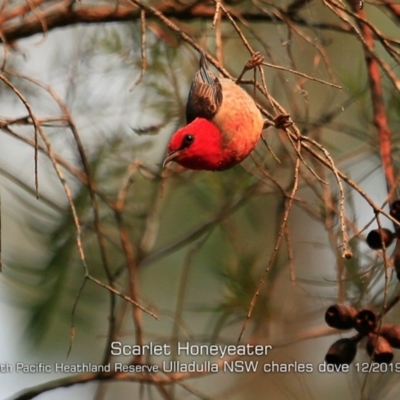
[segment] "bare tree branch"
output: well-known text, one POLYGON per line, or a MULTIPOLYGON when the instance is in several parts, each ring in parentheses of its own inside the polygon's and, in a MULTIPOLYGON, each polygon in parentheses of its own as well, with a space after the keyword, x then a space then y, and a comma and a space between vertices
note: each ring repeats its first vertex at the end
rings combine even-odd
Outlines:
MULTIPOLYGON (((43 28, 45 23, 46 30, 54 29, 79 24, 95 24, 139 20, 141 19, 141 8, 131 3, 95 6, 84 4, 80 2, 58 1, 45 2, 37 0, 34 4, 38 5, 30 12, 30 8, 26 6, 13 9, 0 16, 0 30, 2 37, 2 41, 10 42, 40 33, 45 33, 43 28)), ((213 20, 215 16, 215 6, 198 3, 193 7, 179 6, 177 2, 174 7, 167 3, 161 3, 155 8, 166 17, 172 17, 184 21, 199 19, 213 20)), ((240 11, 240 17, 249 21, 275 23, 279 22, 273 16, 257 11, 240 11)), ((325 29, 350 32, 349 28, 344 25, 337 25, 325 23, 318 23, 313 26, 319 29, 325 29)), ((314 24, 301 18, 296 18, 296 23, 300 25, 309 26, 314 24)), ((228 17, 222 13, 220 18, 227 19, 228 17)), ((149 14, 148 19, 155 18, 149 14)), ((294 11, 290 10, 289 15, 294 11)))

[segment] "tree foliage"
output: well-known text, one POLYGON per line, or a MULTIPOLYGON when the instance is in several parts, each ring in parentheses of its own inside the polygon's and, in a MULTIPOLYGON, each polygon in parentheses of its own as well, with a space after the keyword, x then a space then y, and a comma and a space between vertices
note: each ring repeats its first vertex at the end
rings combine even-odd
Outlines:
POLYGON ((47 353, 50 360, 69 354, 69 362, 110 366, 110 371, 73 373, 30 388, 23 387, 13 398, 26 399, 61 388, 96 382, 94 399, 119 398, 265 398, 265 390, 277 399, 338 396, 345 398, 391 398, 399 393, 394 362, 377 364, 383 373, 373 374, 359 367, 385 358, 389 348, 396 347, 396 329, 387 327, 396 320, 398 254, 396 208, 399 162, 396 130, 399 126, 399 5, 389 0, 370 1, 306 0, 281 1, 253 0, 146 2, 134 0, 77 1, 73 0, 3 1, 0 16, 0 37, 2 42, 0 135, 3 214, 12 214, 11 235, 3 235, 3 277, 9 284, 8 296, 29 312, 26 334, 34 350, 47 353), (170 135, 184 123, 184 108, 190 82, 197 68, 200 50, 205 54, 215 72, 235 80, 251 56, 258 52, 264 57, 263 64, 242 77, 241 84, 254 98, 268 121, 287 114, 294 124, 284 129, 268 128, 253 154, 238 167, 219 173, 187 171, 176 165, 163 170, 162 162, 170 135), (204 357, 183 357, 176 352, 177 344, 189 341, 192 346, 272 345, 273 351, 261 357, 226 356, 205 358, 222 371, 226 362, 251 359, 260 363, 259 372, 243 374, 233 383, 229 374, 204 370, 149 373, 121 372, 116 363, 129 367, 164 366, 163 361, 204 362, 204 357), (112 353, 112 342, 134 345, 165 344, 173 350, 162 357, 138 355, 118 357, 112 353), (294 370, 284 373, 263 373, 262 365, 273 363, 286 366, 291 363, 312 364, 313 373, 307 376, 294 370), (333 363, 352 363, 350 375, 324 374, 317 371, 327 352, 333 363), (378 243, 370 248, 364 242, 370 229, 378 229, 378 243), (393 231, 393 244, 379 241, 382 226, 393 231), (338 338, 343 317, 346 321, 346 338, 338 338), (328 317, 330 328, 324 321, 325 311, 333 304, 328 317), (319 387, 320 378, 326 383, 326 389, 319 387), (79 353, 84 347, 93 354, 79 353))

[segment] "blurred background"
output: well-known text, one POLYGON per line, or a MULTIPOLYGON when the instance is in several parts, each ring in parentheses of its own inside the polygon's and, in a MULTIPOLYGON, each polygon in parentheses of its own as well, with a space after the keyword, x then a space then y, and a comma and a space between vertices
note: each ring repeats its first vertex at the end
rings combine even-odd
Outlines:
MULTIPOLYGON (((390 260, 395 244, 385 252, 371 250, 364 241, 369 230, 382 226, 393 230, 393 222, 376 210, 388 212, 388 202, 396 197, 398 161, 399 97, 399 4, 387 1, 350 2, 322 1, 172 1, 168 2, 106 1, 2 1, 0 20, 2 51, 0 131, 1 239, 2 272, 0 276, 0 364, 70 364, 157 363, 170 359, 185 362, 218 361, 213 357, 115 357, 110 354, 110 343, 116 340, 129 345, 155 343, 172 345, 188 341, 195 345, 251 343, 273 346, 266 356, 240 358, 260 362, 256 373, 158 374, 159 383, 138 374, 102 379, 71 373, 0 373, 0 398, 81 399, 338 399, 396 399, 400 391, 396 372, 367 374, 357 371, 356 363, 370 363, 363 340, 348 373, 318 372, 330 345, 340 338, 354 336, 354 331, 337 331, 325 325, 324 316, 327 307, 338 302, 379 312, 398 292, 390 260), (259 84, 255 99, 271 118, 285 110, 295 123, 287 131, 268 128, 251 156, 240 165, 223 172, 188 171, 176 165, 161 169, 168 142, 175 130, 185 124, 184 109, 190 83, 198 67, 199 53, 196 46, 214 58, 213 72, 238 76, 254 50, 266 57, 260 70, 245 73, 243 87, 254 96, 254 77, 259 84), (263 364, 312 363, 313 372, 263 372, 263 364), (38 141, 37 170, 35 174, 35 134, 38 141), (372 62, 376 61, 379 74, 373 75, 372 62), (343 258, 344 251, 352 252, 352 258, 343 258)), ((397 323, 399 314, 396 307, 384 317, 384 322, 397 323)), ((395 349, 393 362, 400 362, 400 354, 395 349)))

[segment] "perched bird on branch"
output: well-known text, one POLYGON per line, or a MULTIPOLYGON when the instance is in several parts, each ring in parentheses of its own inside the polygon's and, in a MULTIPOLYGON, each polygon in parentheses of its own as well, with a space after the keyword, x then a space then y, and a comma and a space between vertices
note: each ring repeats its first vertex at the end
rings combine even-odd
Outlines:
MULTIPOLYGON (((205 58, 203 54, 200 59, 200 67, 195 76, 190 89, 186 109, 187 125, 177 131, 172 137, 168 146, 168 154, 163 164, 164 166, 173 161, 189 169, 198 170, 208 170, 217 171, 229 169, 244 160, 255 147, 261 135, 265 123, 262 116, 253 99, 241 88, 234 82, 229 79, 218 77, 208 70, 205 58)), ((256 52, 256 57, 251 59, 246 65, 244 71, 255 67, 257 62, 264 59, 256 52)))

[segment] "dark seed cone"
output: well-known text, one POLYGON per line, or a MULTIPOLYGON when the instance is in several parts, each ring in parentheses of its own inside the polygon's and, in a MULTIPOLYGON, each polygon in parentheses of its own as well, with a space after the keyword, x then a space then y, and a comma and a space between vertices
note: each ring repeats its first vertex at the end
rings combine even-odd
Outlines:
POLYGON ((390 204, 390 215, 398 221, 400 222, 400 200, 396 200, 390 204))
POLYGON ((368 335, 368 339, 366 347, 367 352, 369 356, 372 356, 374 362, 387 364, 391 362, 393 358, 393 351, 392 347, 389 343, 383 336, 379 336, 375 334, 371 333, 368 335))
POLYGON ((357 342, 350 338, 343 338, 333 343, 329 349, 325 357, 326 363, 336 365, 350 364, 354 360, 357 350, 357 342))
POLYGON ((367 243, 371 249, 382 249, 382 241, 384 244, 386 249, 392 243, 395 237, 395 234, 389 230, 385 228, 381 228, 383 229, 377 229, 370 231, 366 239, 367 243))
POLYGON ((335 305, 330 306, 327 310, 325 314, 325 320, 328 325, 334 328, 341 329, 351 329, 354 327, 355 323, 354 319, 357 314, 357 310, 352 307, 348 305, 335 304, 335 305))
POLYGON ((372 310, 364 309, 360 311, 359 311, 355 318, 355 329, 360 333, 364 335, 374 331, 377 325, 377 318, 376 314, 372 310))
POLYGON ((379 334, 387 340, 392 347, 400 349, 400 326, 395 325, 391 324, 386 324, 381 327, 379 334))

